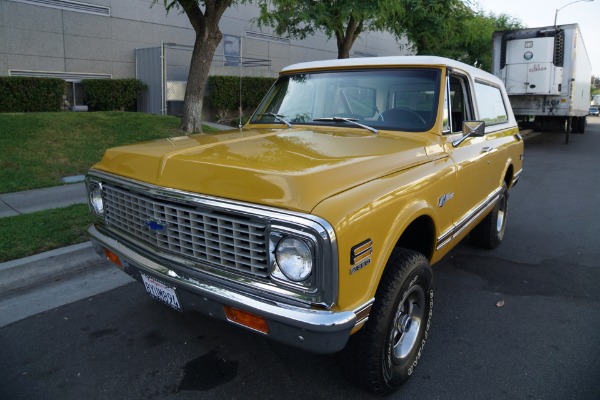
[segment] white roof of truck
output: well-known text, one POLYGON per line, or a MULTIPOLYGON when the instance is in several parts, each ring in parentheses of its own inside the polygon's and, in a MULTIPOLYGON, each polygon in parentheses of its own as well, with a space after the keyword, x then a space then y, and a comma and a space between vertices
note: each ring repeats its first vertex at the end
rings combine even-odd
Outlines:
POLYGON ((502 83, 499 79, 490 73, 461 62, 447 58, 432 56, 390 56, 386 57, 374 57, 358 58, 338 59, 307 62, 290 65, 282 69, 281 74, 300 71, 313 70, 321 70, 343 68, 350 68, 354 67, 361 68, 386 67, 407 66, 445 66, 466 72, 474 78, 478 78, 501 85, 502 83))

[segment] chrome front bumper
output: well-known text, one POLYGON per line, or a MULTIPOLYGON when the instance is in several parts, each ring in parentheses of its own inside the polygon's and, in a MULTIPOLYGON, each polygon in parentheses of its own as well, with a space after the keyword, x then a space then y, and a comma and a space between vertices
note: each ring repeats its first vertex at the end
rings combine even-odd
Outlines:
POLYGON ((186 274, 184 270, 173 265, 168 265, 169 261, 156 258, 151 253, 124 243, 106 230, 99 231, 95 226, 90 226, 88 233, 98 254, 104 258, 104 248, 118 255, 124 272, 141 282, 141 273, 152 276, 177 289, 177 293, 184 309, 194 311, 241 326, 229 320, 224 312, 224 306, 229 306, 264 318, 268 322, 269 331, 265 336, 277 341, 317 353, 333 353, 341 350, 346 344, 351 332, 357 324, 361 324, 365 322, 373 300, 354 311, 337 312, 304 308, 259 298, 227 286, 186 274))

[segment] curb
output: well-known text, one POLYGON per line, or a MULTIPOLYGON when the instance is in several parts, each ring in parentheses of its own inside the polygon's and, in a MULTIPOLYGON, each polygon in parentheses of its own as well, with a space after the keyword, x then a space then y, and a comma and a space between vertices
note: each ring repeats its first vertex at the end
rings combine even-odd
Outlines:
POLYGON ((53 250, 16 260, 0 263, 0 296, 32 287, 49 280, 54 280, 63 276, 95 267, 105 262, 95 251, 90 241, 53 250))

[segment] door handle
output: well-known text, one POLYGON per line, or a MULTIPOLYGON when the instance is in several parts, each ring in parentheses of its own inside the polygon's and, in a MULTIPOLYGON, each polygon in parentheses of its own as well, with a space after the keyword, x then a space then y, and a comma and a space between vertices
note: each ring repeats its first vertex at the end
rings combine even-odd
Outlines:
POLYGON ((490 146, 486 146, 484 147, 483 147, 481 152, 484 153, 488 153, 492 151, 493 149, 494 148, 490 146))

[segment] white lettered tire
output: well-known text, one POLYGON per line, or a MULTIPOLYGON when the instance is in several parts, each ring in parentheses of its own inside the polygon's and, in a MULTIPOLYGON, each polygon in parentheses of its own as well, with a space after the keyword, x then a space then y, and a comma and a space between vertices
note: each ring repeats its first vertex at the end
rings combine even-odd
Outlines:
POLYGON ((508 214, 508 190, 506 185, 504 182, 497 201, 494 207, 490 213, 471 231, 470 235, 472 243, 479 247, 487 249, 495 249, 502 241, 504 236, 508 214))
POLYGON ((361 329, 350 338, 348 345, 341 355, 342 367, 348 378, 361 387, 373 393, 383 395, 391 393, 408 380, 413 373, 421 357, 427 338, 432 316, 433 298, 432 271, 427 259, 420 253, 410 250, 398 248, 393 251, 381 279, 369 319, 361 329))

